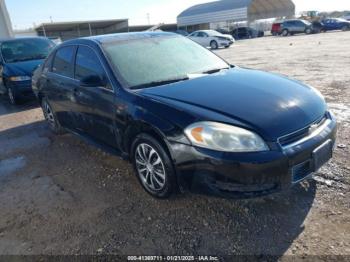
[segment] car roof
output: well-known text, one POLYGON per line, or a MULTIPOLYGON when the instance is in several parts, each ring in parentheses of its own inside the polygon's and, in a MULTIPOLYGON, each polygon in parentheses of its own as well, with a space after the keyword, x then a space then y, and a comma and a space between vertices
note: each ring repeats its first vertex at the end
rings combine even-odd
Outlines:
POLYGON ((45 37, 21 37, 19 38, 0 38, 0 43, 2 43, 10 41, 17 41, 24 40, 39 39, 49 39, 45 37))
POLYGON ((158 37, 162 37, 173 36, 182 37, 178 35, 179 34, 164 32, 160 32, 156 31, 158 32, 142 32, 122 33, 112 34, 95 36, 80 38, 66 41, 61 45, 78 44, 90 42, 93 42, 99 44, 103 44, 115 42, 131 41, 132 40, 144 39, 158 37))

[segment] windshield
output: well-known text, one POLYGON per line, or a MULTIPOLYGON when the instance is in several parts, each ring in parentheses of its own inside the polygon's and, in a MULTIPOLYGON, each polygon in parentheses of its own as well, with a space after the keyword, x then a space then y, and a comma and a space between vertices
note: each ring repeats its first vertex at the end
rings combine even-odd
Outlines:
POLYGON ((180 36, 168 36, 166 37, 154 37, 150 38, 103 44, 103 47, 106 52, 107 56, 123 84, 126 88, 135 89, 146 87, 155 86, 159 83, 169 83, 188 79, 193 74, 200 74, 219 69, 229 68, 229 65, 224 61, 208 50, 200 46, 187 38, 180 36))
POLYGON ((213 30, 206 30, 208 31, 204 31, 210 36, 218 36, 223 35, 223 34, 217 31, 213 30))
POLYGON ((305 20, 300 20, 302 21, 307 25, 311 25, 311 23, 309 21, 305 20))
POLYGON ((36 38, 38 39, 19 39, 3 42, 1 45, 1 53, 6 63, 20 62, 23 61, 34 60, 45 59, 54 46, 54 43, 46 39, 36 38))

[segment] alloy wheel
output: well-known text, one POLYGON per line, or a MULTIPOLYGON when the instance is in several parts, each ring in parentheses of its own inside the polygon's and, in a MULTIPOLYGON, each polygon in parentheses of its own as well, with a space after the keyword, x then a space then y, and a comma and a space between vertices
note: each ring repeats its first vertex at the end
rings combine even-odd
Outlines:
POLYGON ((153 147, 145 143, 143 143, 138 145, 135 151, 136 168, 141 181, 143 185, 147 188, 152 191, 160 191, 165 187, 166 183, 166 174, 164 165, 163 161, 157 151, 153 147))
POLYGON ((9 88, 8 91, 8 96, 11 104, 14 104, 12 105, 16 104, 15 98, 13 92, 11 88, 9 88))
POLYGON ((210 45, 211 47, 211 49, 218 49, 218 45, 216 41, 212 41, 210 45))
POLYGON ((49 105, 46 101, 44 101, 43 106, 44 115, 46 120, 49 124, 50 126, 55 127, 55 120, 54 115, 52 111, 50 106, 49 105))

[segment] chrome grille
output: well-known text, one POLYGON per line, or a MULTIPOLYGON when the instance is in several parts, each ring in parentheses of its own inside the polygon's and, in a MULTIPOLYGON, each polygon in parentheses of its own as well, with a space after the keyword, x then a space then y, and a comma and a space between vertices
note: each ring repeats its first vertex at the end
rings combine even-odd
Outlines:
POLYGON ((322 125, 327 119, 327 114, 320 119, 316 121, 310 125, 302 129, 288 135, 282 137, 278 139, 279 144, 283 147, 298 141, 310 135, 310 130, 311 128, 316 129, 322 125))

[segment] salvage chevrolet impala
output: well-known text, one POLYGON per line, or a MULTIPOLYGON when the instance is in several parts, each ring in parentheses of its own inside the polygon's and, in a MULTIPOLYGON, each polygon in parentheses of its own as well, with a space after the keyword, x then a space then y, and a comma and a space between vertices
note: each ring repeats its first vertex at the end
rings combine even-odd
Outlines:
POLYGON ((309 177, 332 157, 337 126, 334 116, 329 112, 324 99, 317 90, 309 86, 279 75, 241 68, 229 64, 210 51, 179 35, 155 32, 151 33, 132 33, 93 37, 67 41, 55 49, 40 68, 35 73, 33 79, 33 89, 42 106, 45 117, 51 129, 57 133, 69 131, 107 149, 112 149, 132 162, 138 179, 145 190, 154 197, 165 198, 178 191, 200 192, 228 198, 260 196, 287 189, 309 177))

